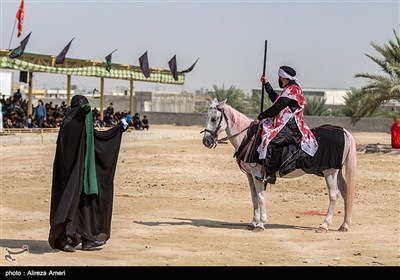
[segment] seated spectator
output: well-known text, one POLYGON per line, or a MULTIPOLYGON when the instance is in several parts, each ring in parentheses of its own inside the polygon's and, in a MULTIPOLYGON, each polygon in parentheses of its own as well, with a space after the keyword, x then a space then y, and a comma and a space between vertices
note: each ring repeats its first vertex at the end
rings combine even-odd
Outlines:
POLYGON ((32 114, 29 114, 28 118, 26 120, 26 127, 29 128, 34 128, 33 123, 32 114))
POLYGON ((142 121, 141 120, 142 124, 142 129, 147 129, 148 131, 149 127, 149 121, 146 115, 144 115, 142 121))
POLYGON ((127 124, 131 124, 132 120, 132 118, 131 111, 129 111, 126 116, 126 121, 129 123, 127 124))
POLYGON ((135 113, 135 114, 132 120, 133 126, 136 130, 142 130, 143 128, 142 129, 142 124, 140 119, 140 115, 139 113, 135 113))
POLYGON ((111 115, 115 114, 114 113, 113 103, 110 103, 106 110, 106 114, 111 115))

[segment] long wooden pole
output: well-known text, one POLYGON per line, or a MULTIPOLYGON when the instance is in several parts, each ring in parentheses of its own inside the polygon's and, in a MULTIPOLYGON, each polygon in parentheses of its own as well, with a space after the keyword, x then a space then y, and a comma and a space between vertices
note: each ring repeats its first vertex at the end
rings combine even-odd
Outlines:
POLYGON ((134 91, 134 84, 132 78, 130 81, 130 94, 129 92, 130 100, 129 110, 131 114, 131 116, 134 112, 134 95, 133 97, 134 91))
POLYGON ((100 120, 104 121, 104 114, 103 110, 104 106, 104 77, 101 77, 100 84, 100 120))
POLYGON ((9 47, 7 48, 11 49, 12 38, 15 30, 16 23, 16 19, 15 17, 14 24, 12 32, 9 43, 9 47))
POLYGON ((28 90, 28 115, 31 115, 33 113, 32 110, 32 92, 33 84, 32 86, 33 80, 33 72, 29 72, 28 90))
POLYGON ((71 97, 71 75, 67 75, 67 105, 70 105, 71 97))
MULTIPOLYGON (((266 66, 267 50, 267 40, 265 40, 264 58, 263 69, 263 75, 261 76, 265 76, 266 70, 266 66)), ((262 93, 261 100, 260 113, 264 112, 263 111, 264 100, 264 96, 265 88, 264 90, 264 85, 262 82, 262 93)))

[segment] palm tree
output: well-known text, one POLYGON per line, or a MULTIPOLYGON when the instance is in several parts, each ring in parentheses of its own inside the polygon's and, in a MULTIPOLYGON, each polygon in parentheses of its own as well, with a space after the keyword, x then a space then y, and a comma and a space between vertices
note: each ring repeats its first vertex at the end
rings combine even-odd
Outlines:
POLYGON ((220 101, 227 99, 228 104, 230 105, 239 111, 243 112, 245 110, 245 106, 243 102, 245 95, 243 91, 243 90, 236 88, 236 86, 232 85, 226 90, 223 84, 222 88, 218 88, 216 85, 213 85, 213 89, 209 94, 210 98, 215 98, 220 101))
MULTIPOLYGON (((359 107, 362 106, 361 100, 363 96, 363 93, 361 89, 359 89, 351 87, 346 93, 346 95, 344 98, 345 103, 345 107, 341 109, 341 113, 345 116, 348 117, 352 117, 356 115, 359 107)), ((361 117, 369 116, 372 114, 368 112, 364 112, 362 116, 361 117)))
POLYGON ((304 109, 304 115, 324 116, 328 115, 328 108, 326 105, 326 98, 318 98, 312 97, 314 98, 308 98, 307 96, 306 101, 306 105, 304 109))
POLYGON ((356 74, 355 77, 368 78, 367 85, 361 88, 361 97, 359 105, 356 109, 352 119, 353 124, 360 120, 364 116, 372 114, 378 109, 380 105, 391 100, 400 100, 400 39, 395 30, 393 30, 396 38, 395 42, 389 40, 388 44, 381 46, 375 43, 370 43, 374 48, 383 58, 366 54, 366 56, 379 65, 384 74, 380 75, 368 74, 366 73, 356 74))

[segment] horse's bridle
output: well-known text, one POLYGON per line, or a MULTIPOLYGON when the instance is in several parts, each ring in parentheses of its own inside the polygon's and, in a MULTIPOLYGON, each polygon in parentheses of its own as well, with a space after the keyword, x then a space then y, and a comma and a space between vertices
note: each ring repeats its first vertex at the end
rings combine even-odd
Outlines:
POLYGON ((218 140, 218 133, 221 127, 222 119, 224 118, 227 124, 228 124, 228 120, 226 115, 223 109, 219 109, 218 107, 214 108, 212 108, 218 111, 222 114, 223 118, 221 117, 220 118, 219 122, 214 132, 206 128, 199 133, 209 132, 211 136, 214 141, 213 146, 214 149, 216 147, 218 143, 224 143, 226 144, 226 142, 223 142, 227 140, 228 139, 225 139, 218 140), (220 141, 222 140, 222 142, 220 141))
MULTIPOLYGON (((222 120, 223 118, 221 117, 220 116, 220 120, 217 127, 216 127, 215 131, 212 131, 206 128, 199 133, 209 132, 211 136, 214 141, 212 148, 214 148, 216 147, 218 143, 225 144, 227 144, 227 140, 231 139, 237 136, 246 130, 251 126, 251 124, 247 127, 241 131, 229 137, 227 136, 221 139, 218 139, 218 133, 221 127, 222 120)), ((228 126, 228 119, 223 109, 219 109, 218 107, 216 108, 212 108, 220 112, 223 116, 227 124, 228 126)))

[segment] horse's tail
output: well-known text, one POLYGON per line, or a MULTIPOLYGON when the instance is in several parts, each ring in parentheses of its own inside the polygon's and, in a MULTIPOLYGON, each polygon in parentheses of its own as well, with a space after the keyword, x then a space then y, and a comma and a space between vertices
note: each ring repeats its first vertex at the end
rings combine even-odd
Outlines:
POLYGON ((346 195, 345 204, 346 212, 346 222, 350 224, 351 220, 352 208, 355 195, 355 175, 357 162, 356 157, 356 143, 354 137, 346 130, 344 130, 347 137, 349 148, 348 152, 345 158, 346 172, 345 170, 346 186, 346 195))

